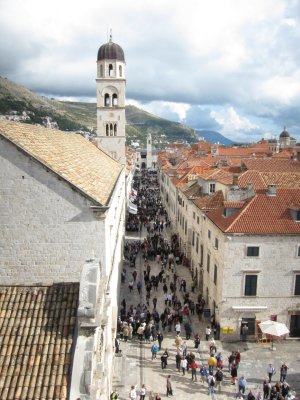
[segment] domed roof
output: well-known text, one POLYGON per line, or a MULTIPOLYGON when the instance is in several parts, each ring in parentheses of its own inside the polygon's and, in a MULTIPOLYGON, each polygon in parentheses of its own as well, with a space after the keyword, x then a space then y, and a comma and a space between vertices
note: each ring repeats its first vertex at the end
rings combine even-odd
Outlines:
POLYGON ((98 51, 97 61, 100 61, 105 59, 114 60, 125 61, 124 52, 122 48, 117 44, 112 42, 112 36, 110 36, 110 38, 109 42, 101 46, 98 51))
POLYGON ((281 132, 280 137, 281 138, 285 138, 290 136, 285 127, 283 128, 285 129, 281 132))

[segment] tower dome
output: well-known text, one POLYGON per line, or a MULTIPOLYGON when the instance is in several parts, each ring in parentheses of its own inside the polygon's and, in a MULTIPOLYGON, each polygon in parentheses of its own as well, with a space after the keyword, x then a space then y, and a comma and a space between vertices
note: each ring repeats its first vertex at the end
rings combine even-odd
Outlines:
POLYGON ((114 60, 125 62, 124 52, 122 48, 117 44, 112 42, 112 37, 110 34, 110 38, 109 42, 101 46, 98 51, 97 61, 100 61, 105 59, 114 60))
POLYGON ((281 138, 285 138, 290 137, 290 136, 287 130, 286 131, 286 127, 284 127, 284 129, 281 133, 279 137, 281 138))

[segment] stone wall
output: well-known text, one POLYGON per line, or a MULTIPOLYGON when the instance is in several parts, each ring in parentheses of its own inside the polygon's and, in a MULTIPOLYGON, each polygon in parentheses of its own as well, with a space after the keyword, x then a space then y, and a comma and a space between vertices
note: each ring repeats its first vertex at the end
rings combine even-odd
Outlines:
POLYGON ((92 203, 68 183, 46 168, 37 161, 24 154, 9 142, 2 139, 0 149, 0 167, 1 171, 0 192, 1 247, 0 264, 0 274, 1 284, 7 285, 43 283, 79 281, 81 268, 85 261, 91 258, 97 257, 103 262, 105 228, 102 220, 103 216, 98 212, 93 211, 90 207, 92 203))

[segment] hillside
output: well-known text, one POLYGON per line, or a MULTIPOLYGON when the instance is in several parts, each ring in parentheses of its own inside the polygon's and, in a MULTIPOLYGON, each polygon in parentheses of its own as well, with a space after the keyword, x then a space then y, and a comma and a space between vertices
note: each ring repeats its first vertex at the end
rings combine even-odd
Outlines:
POLYGON ((200 137, 204 139, 204 140, 213 144, 220 144, 231 147, 234 143, 229 139, 225 137, 221 134, 219 132, 207 130, 202 130, 196 129, 195 131, 198 135, 200 137))
MULTIPOLYGON (((37 123, 58 128, 67 131, 78 131, 86 135, 91 136, 95 133, 96 125, 96 104, 92 103, 59 101, 41 96, 0 76, 0 115, 8 115, 10 118, 33 124, 37 123)), ((172 122, 153 115, 133 106, 126 106, 126 131, 127 141, 129 144, 133 141, 139 141, 141 146, 145 146, 148 131, 152 134, 153 142, 157 147, 163 147, 166 143, 170 143, 178 141, 185 141, 189 143, 196 142, 198 138, 193 129, 187 127, 181 124, 172 122)))

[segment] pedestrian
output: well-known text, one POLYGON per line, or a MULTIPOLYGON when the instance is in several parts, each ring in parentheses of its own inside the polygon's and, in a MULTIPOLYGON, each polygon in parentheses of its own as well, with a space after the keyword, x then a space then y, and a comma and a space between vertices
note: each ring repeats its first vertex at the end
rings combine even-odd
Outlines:
POLYGON ((167 360, 169 356, 168 349, 165 349, 162 355, 161 356, 161 368, 164 369, 166 368, 167 364, 167 360))
POLYGON ((173 393, 171 381, 171 375, 168 375, 167 380, 167 397, 168 397, 170 396, 168 395, 173 396, 173 393))
POLYGON ((197 350, 200 344, 200 335, 197 333, 195 336, 195 337, 194 341, 195 347, 197 350))
POLYGON ((152 358, 151 357, 152 361, 154 359, 156 359, 157 353, 159 349, 159 348, 156 342, 154 342, 151 348, 152 358))
POLYGON ((187 361, 185 356, 182 356, 181 362, 180 364, 183 375, 185 375, 185 373, 187 366, 187 361))
POLYGON ((215 373, 216 385, 216 389, 219 391, 217 392, 221 392, 221 387, 223 379, 223 373, 221 369, 217 368, 216 375, 215 373))
POLYGON ((251 389, 250 388, 248 395, 247 396, 247 400, 255 400, 255 397, 251 389))
POLYGON ((209 373, 208 378, 207 376, 208 390, 208 395, 214 395, 215 379, 215 378, 212 373, 209 373))
POLYGON ((140 280, 137 282, 137 285, 138 293, 141 294, 142 284, 140 280))
POLYGON ((175 330, 178 337, 179 336, 181 332, 181 326, 179 321, 178 320, 175 326, 175 330))
POLYGON ((270 389, 271 389, 270 385, 267 381, 266 378, 263 382, 263 399, 268 399, 270 394, 270 389))
POLYGON ((288 368, 286 364, 285 363, 281 365, 280 370, 280 382, 283 382, 281 383, 285 382, 285 381, 287 374, 287 370, 288 368))
POLYGON ((155 400, 154 394, 152 390, 149 392, 149 395, 148 400, 155 400))
POLYGON ((210 340, 209 339, 209 337, 211 333, 211 328, 208 326, 207 325, 205 332, 206 337, 206 341, 210 340))
POLYGON ((240 379, 239 377, 238 384, 238 390, 242 392, 244 395, 245 391, 247 385, 247 382, 245 378, 244 377, 243 375, 240 379))
POLYGON ((189 366, 190 369, 191 367, 192 375, 192 381, 197 381, 197 377, 196 374, 198 366, 198 363, 193 359, 189 366))
POLYGON ((156 394, 155 399, 156 400, 161 400, 161 396, 158 394, 156 394))
POLYGON ((130 293, 132 292, 134 283, 132 279, 129 283, 129 287, 130 293))
POLYGON ((164 338, 162 333, 159 331, 158 331, 157 335, 157 339, 159 347, 159 350, 161 350, 161 346, 163 339, 164 338))
POLYGON ((203 384, 203 386, 206 381, 207 383, 208 371, 205 365, 202 365, 200 369, 200 373, 202 384, 203 384))
POLYGON ((129 399, 132 400, 136 400, 137 398, 137 394, 136 389, 137 385, 132 385, 129 393, 129 399))
POLYGON ((231 384, 234 385, 235 385, 235 383, 237 376, 237 370, 235 362, 233 362, 231 366, 231 384))
POLYGON ((110 400, 118 400, 119 399, 119 395, 117 391, 114 390, 111 394, 110 396, 110 400))
POLYGON ((267 367, 267 371, 269 378, 269 383, 271 383, 273 375, 275 375, 276 372, 274 366, 273 368, 272 364, 269 364, 268 369, 267 367))
POLYGON ((146 392, 146 388, 145 384, 142 384, 142 386, 140 390, 140 400, 145 400, 146 392))
POLYGON ((121 353, 120 346, 120 342, 119 338, 116 337, 115 340, 115 352, 117 355, 120 351, 121 353))
POLYGON ((241 355, 239 349, 235 352, 235 361, 237 369, 239 368, 239 366, 241 359, 241 355))
POLYGON ((176 362, 176 367, 178 371, 180 371, 181 359, 182 355, 181 357, 180 351, 177 351, 175 358, 176 362))
POLYGON ((216 361, 216 360, 214 356, 210 356, 208 360, 209 372, 210 373, 214 374, 213 373, 214 367, 215 367, 217 362, 216 361))

